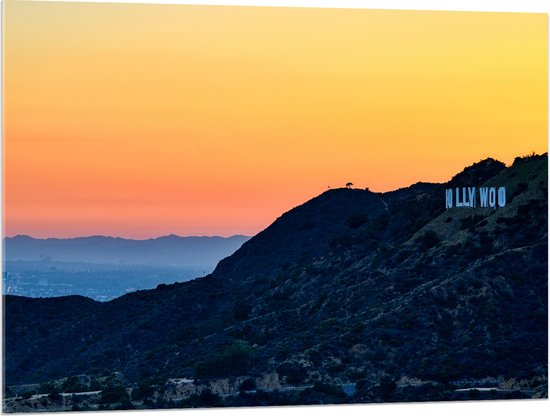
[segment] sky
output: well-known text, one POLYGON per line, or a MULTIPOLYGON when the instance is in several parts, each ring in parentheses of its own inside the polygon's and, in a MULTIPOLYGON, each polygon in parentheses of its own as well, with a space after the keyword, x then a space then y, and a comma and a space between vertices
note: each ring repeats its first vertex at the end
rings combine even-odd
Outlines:
POLYGON ((4 2, 4 160, 4 227, 6 235, 27 234, 37 237, 64 237, 100 234, 133 238, 146 238, 173 233, 181 235, 254 235, 286 211, 329 189, 353 182, 356 187, 385 192, 420 181, 444 182, 471 163, 490 156, 511 164, 515 156, 547 151, 548 27, 546 14, 395 11, 128 4, 45 3, 10 0, 4 2))

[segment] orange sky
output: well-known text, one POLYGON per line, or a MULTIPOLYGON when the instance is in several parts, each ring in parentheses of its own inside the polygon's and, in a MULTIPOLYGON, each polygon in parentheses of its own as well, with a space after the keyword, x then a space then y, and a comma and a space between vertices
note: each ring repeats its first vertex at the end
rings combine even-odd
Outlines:
POLYGON ((287 210, 332 187, 342 186, 349 181, 376 191, 386 191, 421 181, 444 181, 472 162, 491 156, 510 164, 514 156, 547 151, 547 16, 542 14, 423 12, 160 5, 44 3, 4 1, 4 186, 6 235, 69 236, 98 234, 142 238, 172 233, 183 235, 210 235, 255 234, 287 210))

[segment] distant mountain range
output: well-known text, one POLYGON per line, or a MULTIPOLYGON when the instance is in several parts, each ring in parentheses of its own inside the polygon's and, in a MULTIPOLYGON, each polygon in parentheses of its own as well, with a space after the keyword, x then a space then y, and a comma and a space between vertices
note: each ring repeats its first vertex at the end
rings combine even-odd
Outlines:
MULTIPOLYGON (((5 296, 5 385, 51 382, 47 387, 65 391, 102 388, 101 408, 142 408, 302 404, 547 397, 548 317, 548 155, 518 157, 510 167, 488 158, 464 169, 445 184, 418 183, 392 192, 378 193, 357 189, 332 189, 289 211, 219 264, 209 276, 129 294, 102 304, 79 296, 45 299, 5 296), (506 187, 506 206, 501 208, 445 208, 445 189, 471 186, 506 187), (123 388, 116 397, 106 394, 119 385, 133 388, 130 396, 123 388), (467 390, 479 387, 491 387, 493 391, 467 390), (60 378, 85 374, 80 378, 60 378)), ((11 400, 8 411, 33 411, 32 403, 11 400)), ((46 402, 33 408, 43 409, 55 402, 46 402)))
POLYGON ((215 236, 211 237, 199 236, 183 237, 172 235, 142 240, 135 240, 115 237, 95 236, 62 239, 58 238, 37 239, 24 235, 19 235, 11 238, 5 238, 5 260, 10 261, 37 261, 78 262, 102 264, 135 265, 177 266, 189 269, 198 269, 211 270, 219 260, 231 254, 251 237, 237 235, 227 238, 215 236))

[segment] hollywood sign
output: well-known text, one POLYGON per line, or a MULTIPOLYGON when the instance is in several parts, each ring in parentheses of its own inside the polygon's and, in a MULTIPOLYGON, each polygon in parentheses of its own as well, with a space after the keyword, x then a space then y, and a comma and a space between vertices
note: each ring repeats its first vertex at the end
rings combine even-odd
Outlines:
POLYGON ((446 189, 446 209, 457 207, 468 207, 473 208, 477 207, 486 208, 491 208, 504 207, 506 204, 506 187, 482 187, 478 188, 474 187, 461 187, 463 188, 446 189))

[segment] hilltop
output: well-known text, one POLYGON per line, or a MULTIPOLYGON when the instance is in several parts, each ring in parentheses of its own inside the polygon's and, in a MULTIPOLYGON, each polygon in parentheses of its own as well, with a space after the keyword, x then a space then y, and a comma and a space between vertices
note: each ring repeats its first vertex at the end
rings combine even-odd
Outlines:
POLYGON ((129 294, 103 304, 80 297, 37 299, 5 296, 6 337, 5 384, 39 383, 80 374, 96 379, 117 371, 118 383, 133 388, 131 405, 148 407, 179 406, 330 403, 414 400, 445 400, 471 398, 455 390, 461 386, 496 386, 492 398, 547 396, 547 208, 548 190, 547 155, 517 158, 510 167, 490 158, 468 167, 444 184, 420 183, 385 194, 349 188, 330 190, 282 215, 269 227, 242 245, 234 254, 220 262, 212 274, 202 278, 129 294), (464 186, 505 186, 508 193, 505 208, 445 208, 445 188, 464 186), (342 387, 353 385, 353 392, 343 393, 342 387), (253 391, 241 396, 238 389, 253 391))

